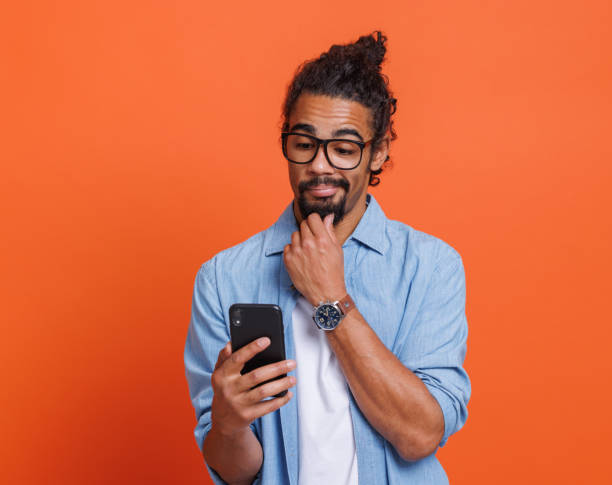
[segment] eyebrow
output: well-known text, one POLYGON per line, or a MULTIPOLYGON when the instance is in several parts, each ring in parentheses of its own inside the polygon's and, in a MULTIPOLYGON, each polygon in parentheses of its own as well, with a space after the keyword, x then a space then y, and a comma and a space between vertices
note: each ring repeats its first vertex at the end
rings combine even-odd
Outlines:
POLYGON ((294 125, 290 128, 291 133, 292 132, 298 130, 304 131, 312 135, 316 135, 316 130, 312 125, 303 123, 298 123, 294 125))
POLYGON ((337 137, 345 135, 352 135, 356 137, 361 141, 363 141, 363 137, 361 135, 357 130, 349 128, 343 128, 333 132, 332 135, 335 137, 337 137))
MULTIPOLYGON (((340 128, 342 129, 335 130, 332 134, 333 137, 338 137, 347 135, 351 135, 357 137, 360 141, 364 140, 360 133, 356 130, 351 128, 340 128)), ((290 131, 294 131, 299 130, 304 131, 312 135, 316 135, 316 130, 313 125, 308 124, 304 123, 297 123, 290 128, 290 131)))

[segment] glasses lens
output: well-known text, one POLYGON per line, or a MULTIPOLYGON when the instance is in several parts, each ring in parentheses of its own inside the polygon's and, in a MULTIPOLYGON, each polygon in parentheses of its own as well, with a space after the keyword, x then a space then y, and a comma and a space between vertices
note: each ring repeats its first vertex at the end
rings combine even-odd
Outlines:
MULTIPOLYGON (((349 140, 331 140, 327 146, 327 154, 332 165, 338 168, 345 169, 351 169, 357 166, 360 162, 362 151, 360 145, 349 140)), ((310 162, 314 159, 318 146, 317 141, 307 135, 295 134, 289 134, 286 138, 286 144, 285 148, 287 157, 290 161, 297 163, 306 163, 310 162)))
POLYGON ((337 167, 349 169, 354 167, 359 163, 361 155, 361 147, 356 143, 346 140, 339 140, 337 141, 333 141, 328 144, 328 155, 333 165, 337 167))
POLYGON ((304 135, 291 134, 287 136, 286 143, 286 147, 287 157, 292 161, 298 163, 305 163, 311 161, 315 154, 317 147, 317 143, 309 137, 304 135))

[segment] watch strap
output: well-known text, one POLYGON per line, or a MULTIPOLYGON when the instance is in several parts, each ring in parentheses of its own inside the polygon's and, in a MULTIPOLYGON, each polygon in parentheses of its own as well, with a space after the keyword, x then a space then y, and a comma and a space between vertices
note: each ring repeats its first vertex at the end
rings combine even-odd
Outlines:
POLYGON ((345 315, 353 309, 355 308, 355 304, 350 295, 348 293, 345 297, 338 301, 338 305, 343 315, 345 315))

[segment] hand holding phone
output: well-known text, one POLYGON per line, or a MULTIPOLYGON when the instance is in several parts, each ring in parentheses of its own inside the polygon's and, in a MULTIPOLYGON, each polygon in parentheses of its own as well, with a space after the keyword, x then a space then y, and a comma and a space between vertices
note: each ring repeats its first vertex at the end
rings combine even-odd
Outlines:
MULTIPOLYGON (((284 333, 281 310, 277 305, 269 304, 233 304, 229 310, 232 351, 234 352, 258 338, 266 337, 271 340, 271 344, 246 363, 240 373, 246 374, 257 368, 268 364, 285 360, 284 333)), ((283 391, 274 397, 281 397, 287 391, 283 391)), ((274 378, 279 379, 287 375, 281 375, 274 378)))
POLYGON ((212 377, 213 396, 212 407, 212 422, 214 427, 223 434, 230 435, 244 430, 256 419, 280 408, 290 400, 293 394, 287 390, 295 385, 295 377, 285 375, 296 367, 295 361, 285 359, 256 367, 243 374, 246 365, 256 356, 270 347, 272 340, 265 335, 250 342, 233 352, 231 341, 220 351, 212 377), (267 399, 280 394, 285 394, 274 399, 267 399))

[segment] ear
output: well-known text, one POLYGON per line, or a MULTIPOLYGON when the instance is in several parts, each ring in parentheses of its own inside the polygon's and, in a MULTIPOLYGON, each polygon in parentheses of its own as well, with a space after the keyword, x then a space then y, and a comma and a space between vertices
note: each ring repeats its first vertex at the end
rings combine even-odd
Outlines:
POLYGON ((387 135, 380 143, 376 152, 375 152, 369 167, 369 169, 373 171, 377 170, 381 168, 383 164, 387 159, 389 151, 389 139, 387 135))

